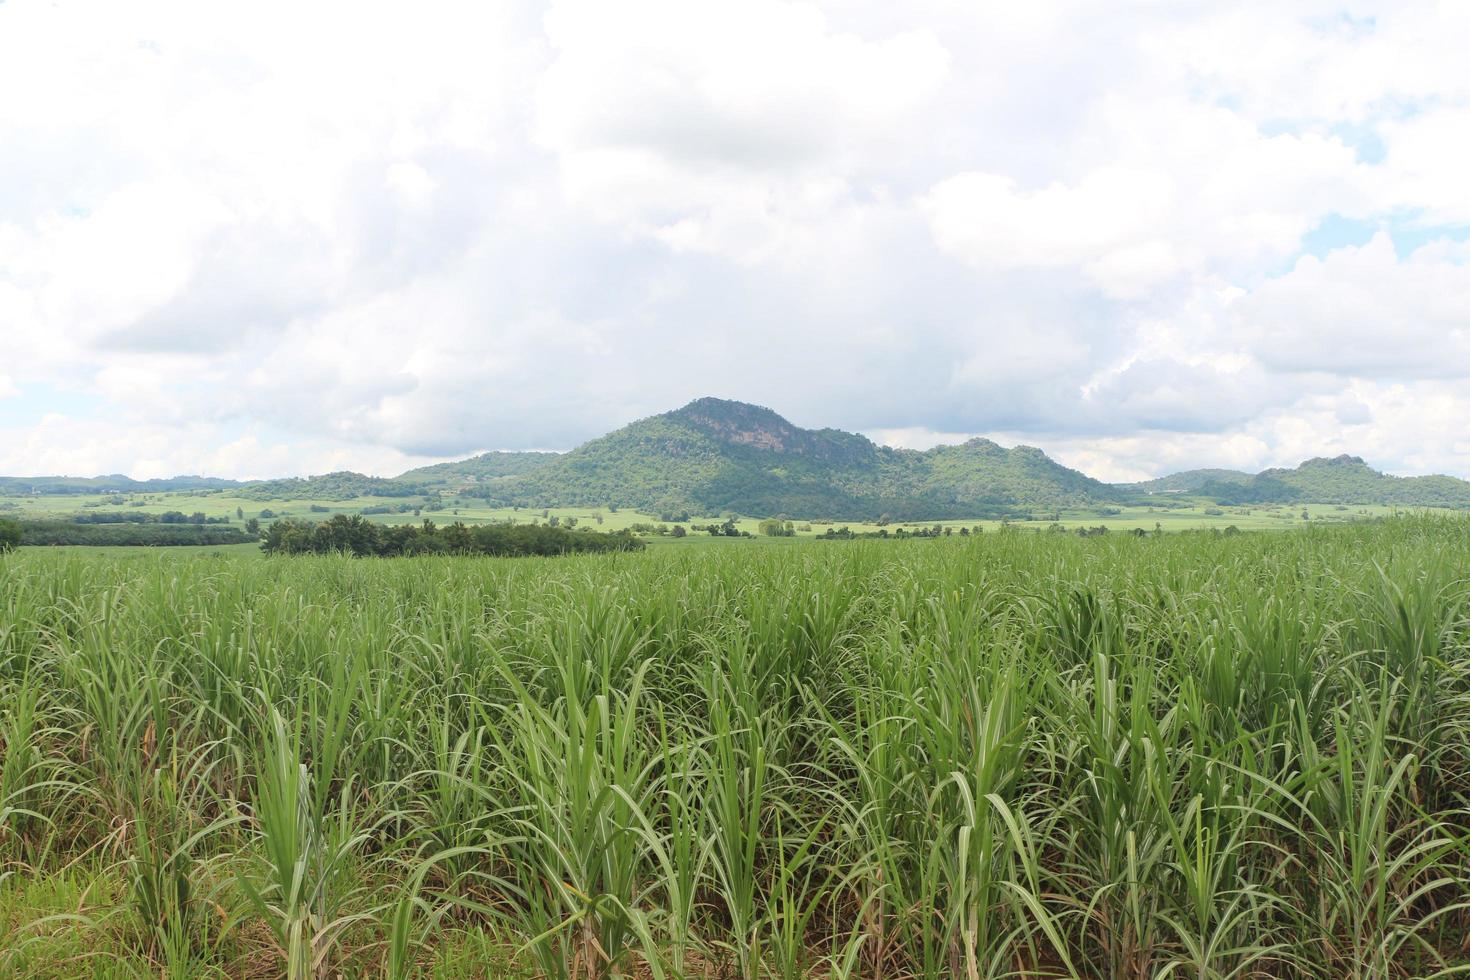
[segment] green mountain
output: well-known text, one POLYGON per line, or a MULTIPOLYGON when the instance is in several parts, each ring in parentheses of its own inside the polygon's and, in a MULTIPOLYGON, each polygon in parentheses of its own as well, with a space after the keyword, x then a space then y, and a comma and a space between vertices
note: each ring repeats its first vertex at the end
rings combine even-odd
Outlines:
POLYGON ((118 474, 86 478, 53 476, 49 477, 0 477, 0 495, 45 494, 49 495, 72 494, 175 492, 176 491, 229 489, 243 485, 232 480, 194 476, 179 476, 161 479, 137 480, 118 474))
POLYGON ((88 478, 74 477, 0 477, 0 496, 47 495, 86 495, 108 493, 126 494, 201 491, 229 491, 245 498, 263 500, 295 499, 346 500, 368 495, 398 497, 417 495, 429 488, 425 485, 400 478, 390 479, 369 476, 351 471, 340 471, 316 476, 243 481, 193 476, 182 476, 158 479, 136 480, 120 475, 108 475, 88 478))
POLYGON ((1207 484, 1246 484, 1254 478, 1254 474, 1228 469, 1213 469, 1207 468, 1184 471, 1151 480, 1128 484, 1120 484, 1119 488, 1127 491, 1151 494, 1158 493, 1195 493, 1207 484))
POLYGON ((240 485, 239 496, 260 500, 295 499, 340 501, 354 499, 360 496, 406 497, 422 493, 425 488, 420 485, 395 479, 372 477, 350 471, 340 471, 316 476, 256 481, 240 485))
POLYGON ((1470 508, 1470 482, 1446 475, 1403 477, 1386 474, 1369 466, 1362 458, 1345 454, 1332 458, 1319 457, 1307 460, 1294 468, 1273 468, 1254 474, 1225 469, 1200 469, 1185 471, 1148 481, 1117 486, 1137 502, 1143 502, 1144 496, 1165 493, 1207 498, 1223 504, 1280 503, 1368 504, 1413 507, 1470 508))
POLYGON ((458 461, 416 468, 389 479, 342 471, 312 477, 241 482, 193 476, 141 481, 123 477, 0 477, 0 495, 122 493, 220 490, 263 501, 287 499, 347 500, 365 496, 412 497, 451 489, 507 506, 622 506, 657 515, 709 516, 730 513, 840 521, 872 520, 886 516, 895 521, 1036 516, 1059 510, 1145 502, 1159 494, 1174 494, 1229 504, 1280 503, 1380 504, 1407 507, 1470 508, 1470 482, 1447 476, 1397 477, 1378 472, 1356 456, 1310 459, 1295 468, 1269 469, 1255 475, 1227 469, 1195 469, 1139 483, 1108 485, 1055 462, 1039 449, 1025 446, 1005 448, 983 438, 921 451, 880 447, 861 435, 830 428, 812 430, 798 427, 769 409, 735 401, 703 397, 679 409, 639 420, 567 452, 491 452, 458 461))
POLYGON ((983 438, 921 452, 877 446, 863 436, 834 429, 809 430, 797 427, 771 410, 739 402, 704 397, 674 411, 640 420, 552 459, 520 476, 483 489, 482 495, 508 503, 531 506, 624 506, 655 513, 776 515, 843 520, 1005 516, 1041 509, 1084 506, 1119 499, 1118 490, 1058 464, 1030 446, 1005 449, 983 438))
POLYGON ((521 476, 555 460, 559 454, 551 452, 516 452, 494 451, 462 460, 425 466, 406 471, 394 480, 435 487, 448 486, 457 487, 521 476))
POLYGON ((1265 470, 1243 483, 1224 484, 1208 481, 1197 490, 1202 495, 1213 497, 1224 503, 1313 503, 1394 505, 1408 507, 1470 507, 1470 482, 1443 475, 1404 477, 1388 475, 1374 469, 1357 456, 1341 455, 1334 458, 1309 459, 1293 469, 1278 468, 1265 470))

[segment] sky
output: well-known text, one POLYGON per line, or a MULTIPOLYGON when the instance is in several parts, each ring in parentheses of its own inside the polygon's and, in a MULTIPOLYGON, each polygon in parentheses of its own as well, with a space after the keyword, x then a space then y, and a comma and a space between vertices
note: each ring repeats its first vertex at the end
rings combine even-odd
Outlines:
POLYGON ((1202 465, 1253 469, 1350 452, 1391 473, 1470 472, 1470 3, 1426 2, 842 0, 829 3, 559 0, 543 3, 137 3, 0 1, 0 474, 269 477, 352 469, 379 474, 490 449, 561 449, 707 394, 767 405, 798 424, 858 430, 885 444, 923 448, 976 435, 1032 445, 1103 480, 1137 479, 1202 465))

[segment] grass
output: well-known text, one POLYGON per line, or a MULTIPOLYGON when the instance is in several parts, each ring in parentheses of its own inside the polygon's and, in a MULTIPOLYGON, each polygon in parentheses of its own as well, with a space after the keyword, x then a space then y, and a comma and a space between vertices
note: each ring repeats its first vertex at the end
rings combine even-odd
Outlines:
POLYGON ((664 547, 643 553, 553 559, 140 557, 30 549, 0 559, 0 975, 48 977, 665 977, 838 978, 1063 977, 1429 977, 1467 970, 1470 927, 1470 520, 1423 516, 1278 534, 1074 537, 1015 533, 920 541, 806 543, 795 547, 664 547))

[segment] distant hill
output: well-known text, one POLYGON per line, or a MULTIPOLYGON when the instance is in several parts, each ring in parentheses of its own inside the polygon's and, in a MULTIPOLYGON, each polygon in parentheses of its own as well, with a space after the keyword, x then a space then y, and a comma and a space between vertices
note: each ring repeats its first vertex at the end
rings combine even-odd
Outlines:
POLYGON ((1151 480, 1128 484, 1119 484, 1120 489, 1148 493, 1195 493, 1207 484, 1238 484, 1250 482, 1255 475, 1249 473, 1227 469, 1196 469, 1177 473, 1151 480))
POLYGON ((568 452, 489 452, 462 460, 416 468, 389 479, 344 471, 309 477, 244 482, 192 476, 140 481, 117 475, 93 477, 0 477, 0 495, 130 493, 219 490, 258 500, 300 499, 341 501, 367 496, 406 498, 455 490, 509 506, 627 507, 656 515, 712 516, 728 513, 835 521, 1029 517, 1064 510, 1157 500, 1160 493, 1230 504, 1311 503, 1470 508, 1470 482, 1447 476, 1396 477, 1377 471, 1356 455, 1310 459, 1294 468, 1269 469, 1255 475, 1230 469, 1195 469, 1132 484, 1108 485, 1060 464, 1032 446, 1005 448, 985 438, 919 451, 879 446, 862 435, 831 428, 805 430, 767 408, 731 400, 702 397, 679 409, 636 421, 568 452))
POLYGON ((1371 468, 1362 458, 1345 454, 1331 458, 1320 457, 1306 460, 1294 468, 1271 468, 1255 474, 1226 469, 1200 469, 1185 471, 1148 481, 1118 485, 1117 489, 1138 501, 1141 495, 1169 493, 1209 499, 1226 505, 1313 503, 1425 507, 1470 508, 1470 482, 1446 475, 1407 477, 1393 476, 1371 468))
POLYGON ((125 494, 224 490, 252 499, 271 500, 287 498, 302 499, 345 500, 368 495, 397 497, 417 495, 428 489, 425 485, 400 478, 387 480, 345 470, 311 477, 245 481, 187 476, 138 481, 118 474, 87 478, 73 477, 0 477, 0 496, 26 495, 33 493, 53 495, 85 495, 116 492, 125 494))
POLYGON ((640 420, 555 458, 521 476, 484 491, 488 497, 527 506, 625 506, 656 513, 776 515, 844 520, 1003 516, 1039 508, 1078 507, 1119 498, 1116 489, 1052 461, 1039 450, 1027 447, 1005 449, 985 439, 920 452, 878 446, 863 436, 834 429, 809 430, 797 427, 771 410, 739 402, 704 397, 674 411, 640 420))
POLYGON ((199 477, 190 475, 138 481, 122 475, 115 474, 87 478, 75 477, 0 477, 0 495, 20 495, 32 493, 49 494, 94 494, 111 492, 136 493, 226 489, 242 486, 240 482, 224 479, 199 477))
POLYGON ((560 454, 551 452, 516 452, 494 451, 458 461, 430 465, 410 470, 393 479, 398 481, 430 486, 452 486, 480 483, 524 475, 555 460, 560 454))
POLYGON ((372 477, 350 471, 338 471, 332 473, 302 478, 287 478, 253 482, 239 486, 239 494, 250 499, 267 500, 284 499, 348 500, 363 496, 401 497, 414 496, 424 492, 425 487, 415 483, 394 479, 372 477))
POLYGON ((1334 458, 1309 459, 1293 469, 1277 468, 1265 470, 1244 482, 1229 483, 1207 482, 1197 492, 1224 503, 1314 503, 1394 505, 1408 507, 1470 508, 1470 482, 1443 475, 1400 477, 1385 474, 1372 468, 1359 456, 1341 455, 1334 458))

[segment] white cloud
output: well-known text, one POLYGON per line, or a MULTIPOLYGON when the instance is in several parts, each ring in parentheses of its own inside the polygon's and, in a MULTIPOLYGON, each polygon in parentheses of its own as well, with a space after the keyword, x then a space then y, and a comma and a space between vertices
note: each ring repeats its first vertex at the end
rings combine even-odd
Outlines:
POLYGON ((1393 175, 1397 203, 1413 212, 1422 224, 1470 225, 1470 192, 1461 163, 1470 156, 1470 95, 1463 104, 1438 106, 1404 119, 1384 123, 1383 130, 1388 148, 1386 165, 1393 175))
POLYGON ((1030 189, 1010 175, 965 172, 940 181, 921 202, 940 249, 987 269, 1043 268, 1075 271, 1112 298, 1138 299, 1184 274, 1252 276, 1298 252, 1302 237, 1329 213, 1362 213, 1373 196, 1370 177, 1340 140, 1312 135, 1267 135, 1232 111, 1214 106, 1183 105, 1157 97, 1102 100, 1082 139, 1102 145, 1102 159, 1073 182, 1056 181, 1030 189))
POLYGON ((1322 124, 1363 122, 1423 102, 1452 101, 1470 97, 1470 80, 1463 68, 1463 38, 1470 27, 1470 7, 1427 0, 1364 3, 1335 0, 1302 0, 1292 3, 1262 1, 1208 6, 1175 21, 1168 30, 1144 37, 1146 51, 1163 73, 1188 84, 1206 99, 1229 102, 1252 119, 1322 124))
POLYGON ((0 19, 0 471, 205 470, 229 475, 400 467, 405 461, 496 448, 564 446, 705 393, 764 402, 805 424, 863 429, 905 446, 967 432, 1038 444, 1100 475, 1145 475, 1181 465, 1267 465, 1330 451, 1358 452, 1391 469, 1469 471, 1460 390, 1470 378, 1470 282, 1463 233, 1470 206, 1461 174, 1470 92, 1461 49, 1470 8, 1425 0, 1161 5, 1076 2, 1025 5, 551 0, 486 5, 74 3, 8 0, 0 19), (1322 239, 1324 221, 1386 230, 1365 244, 1322 239), (97 404, 56 413, 45 392, 60 390, 97 404))
POLYGON ((1318 371, 1358 377, 1412 379, 1470 376, 1470 249, 1451 243, 1424 246, 1401 258, 1388 234, 1379 233, 1363 246, 1337 249, 1324 258, 1302 257, 1288 273, 1270 280, 1231 306, 1231 313, 1256 357, 1269 368, 1302 372, 1318 371))
POLYGON ((613 6, 591 0, 559 0, 546 15, 546 33, 557 55, 538 85, 538 141, 560 153, 613 150, 641 153, 697 170, 787 174, 883 135, 884 130, 934 89, 946 70, 947 53, 928 30, 901 32, 875 41, 831 30, 817 5, 760 0, 737 4, 675 0, 645 0, 613 6))
POLYGON ((881 159, 901 158, 907 149, 895 139, 908 114, 920 108, 945 76, 949 55, 930 31, 918 28, 871 39, 831 29, 822 10, 811 4, 758 0, 740 4, 651 0, 613 5, 583 0, 559 0, 546 15, 547 37, 556 55, 537 85, 535 139, 558 159, 562 188, 572 206, 634 233, 653 236, 679 251, 704 251, 745 260, 759 260, 799 243, 804 228, 852 206, 853 181, 881 159))
POLYGON ((48 475, 89 476, 122 472, 140 480, 194 473, 241 480, 322 473, 353 467, 370 472, 389 474, 442 459, 326 439, 294 440, 265 439, 257 432, 223 435, 219 427, 206 423, 154 424, 142 425, 105 419, 73 417, 50 412, 25 428, 0 427, 0 474, 29 476, 48 475))

